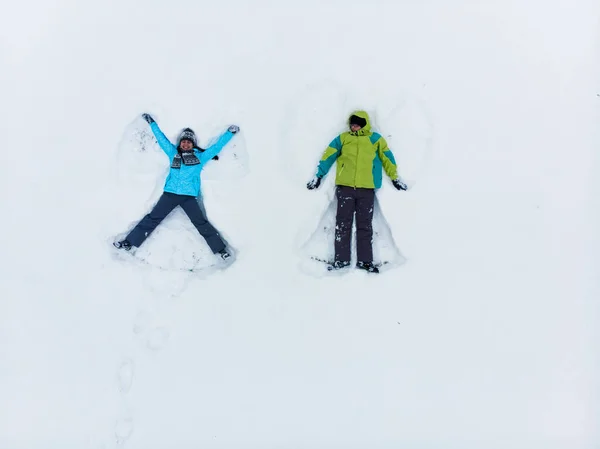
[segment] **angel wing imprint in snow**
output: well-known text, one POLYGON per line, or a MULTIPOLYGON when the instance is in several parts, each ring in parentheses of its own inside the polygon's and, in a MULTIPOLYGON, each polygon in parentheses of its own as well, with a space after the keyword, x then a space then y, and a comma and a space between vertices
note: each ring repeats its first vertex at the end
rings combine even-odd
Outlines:
MULTIPOLYGON (((307 239, 300 248, 301 264, 302 270, 309 274, 318 275, 324 272, 323 262, 330 262, 334 260, 334 245, 336 221, 337 200, 334 196, 320 217, 317 227, 307 239)), ((397 246, 394 240, 391 229, 382 212, 380 204, 376 197, 373 216, 373 263, 383 271, 402 265, 406 260, 397 246)), ((352 239, 352 266, 356 261, 356 241, 354 228, 352 239)))

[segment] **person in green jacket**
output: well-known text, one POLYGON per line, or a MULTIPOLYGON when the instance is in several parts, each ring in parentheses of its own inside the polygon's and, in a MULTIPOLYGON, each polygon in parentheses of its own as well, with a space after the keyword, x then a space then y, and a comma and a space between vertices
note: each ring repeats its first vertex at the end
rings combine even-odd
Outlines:
POLYGON ((329 269, 338 269, 350 266, 351 252, 351 238, 354 215, 356 215, 357 267, 372 273, 379 273, 378 269, 373 263, 373 255, 372 244, 373 230, 372 226, 375 192, 382 184, 382 170, 386 173, 397 190, 407 190, 407 186, 398 175, 394 156, 387 143, 381 135, 372 131, 368 114, 364 111, 354 111, 347 121, 350 130, 339 135, 328 146, 321 159, 315 177, 306 185, 309 190, 319 188, 322 179, 336 161, 336 185, 337 209, 335 235, 335 258, 329 269))

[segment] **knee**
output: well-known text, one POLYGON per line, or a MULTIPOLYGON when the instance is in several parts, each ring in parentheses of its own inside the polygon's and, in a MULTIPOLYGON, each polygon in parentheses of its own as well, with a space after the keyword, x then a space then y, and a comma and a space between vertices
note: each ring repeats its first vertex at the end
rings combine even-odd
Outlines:
POLYGON ((372 222, 368 221, 362 222, 358 222, 357 220, 357 230, 369 232, 373 231, 372 230, 372 222))
POLYGON ((210 227, 210 225, 208 221, 202 218, 197 218, 193 220, 191 220, 194 225, 199 228, 203 228, 210 227))
POLYGON ((200 232, 205 233, 211 233, 216 232, 215 228, 209 223, 206 221, 202 222, 198 222, 194 223, 195 226, 200 232))
POLYGON ((155 215, 150 214, 146 216, 146 220, 151 223, 159 223, 161 222, 163 218, 159 216, 155 216, 155 215))

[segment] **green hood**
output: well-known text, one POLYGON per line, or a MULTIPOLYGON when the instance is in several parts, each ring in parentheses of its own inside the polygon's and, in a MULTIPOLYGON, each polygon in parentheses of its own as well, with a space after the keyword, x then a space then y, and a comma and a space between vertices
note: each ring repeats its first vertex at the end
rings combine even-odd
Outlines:
POLYGON ((370 135, 371 133, 371 125, 369 116, 367 112, 362 110, 357 110, 350 114, 348 118, 348 126, 349 128, 350 124, 349 122, 352 115, 355 115, 362 118, 366 120, 366 125, 362 128, 356 133, 354 133, 350 131, 351 134, 358 135, 370 135))

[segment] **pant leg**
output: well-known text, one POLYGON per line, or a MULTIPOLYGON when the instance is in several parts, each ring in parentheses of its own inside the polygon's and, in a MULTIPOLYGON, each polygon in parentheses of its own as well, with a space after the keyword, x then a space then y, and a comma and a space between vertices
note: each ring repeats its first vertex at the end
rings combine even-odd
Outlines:
POLYGON ((165 192, 160 198, 149 214, 144 217, 128 235, 126 238, 134 247, 139 247, 154 230, 169 214, 180 203, 182 196, 165 192))
POLYGON ((202 213, 206 218, 207 216, 207 215, 203 200, 201 193, 200 193, 196 199, 200 209, 202 213))
POLYGON ((225 243, 217 231, 208 221, 200 208, 196 198, 191 196, 180 204, 181 206, 192 222, 198 231, 206 241, 213 253, 217 253, 225 249, 225 243))
POLYGON ((334 245, 335 251, 335 261, 350 262, 351 258, 351 243, 352 229, 356 205, 355 196, 355 189, 344 186, 336 186, 337 207, 335 237, 335 241, 334 245))
POLYGON ((357 257, 358 261, 367 262, 373 262, 373 257, 372 241, 373 239, 373 228, 372 224, 374 207, 375 193, 375 189, 357 189, 356 216, 356 221, 357 257))

